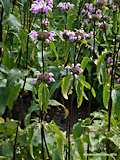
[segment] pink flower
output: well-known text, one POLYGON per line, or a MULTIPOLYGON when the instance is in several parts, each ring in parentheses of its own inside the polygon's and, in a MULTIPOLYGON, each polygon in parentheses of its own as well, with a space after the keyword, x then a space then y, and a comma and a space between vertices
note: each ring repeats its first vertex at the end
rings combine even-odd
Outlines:
POLYGON ((65 11, 67 11, 73 8, 74 6, 74 4, 72 4, 69 2, 60 2, 57 7, 61 9, 60 10, 64 12, 65 11))
POLYGON ((51 82, 55 82, 54 75, 54 74, 50 72, 48 73, 49 72, 42 73, 38 71, 37 72, 36 70, 35 75, 37 78, 36 80, 35 78, 36 82, 41 83, 43 81, 47 83, 48 84, 53 83, 51 82))
POLYGON ((39 35, 39 33, 33 30, 33 31, 30 32, 29 35, 30 36, 32 40, 37 40, 37 39, 39 35))
POLYGON ((34 1, 35 2, 31 5, 31 9, 32 13, 36 14, 41 13, 48 14, 49 11, 52 11, 53 5, 53 0, 38 0, 34 1))
POLYGON ((120 83, 120 78, 119 79, 118 77, 117 82, 120 83))
POLYGON ((55 33, 52 31, 48 33, 49 35, 45 41, 47 42, 45 43, 49 43, 53 41, 54 41, 54 39, 55 33))
POLYGON ((46 18, 42 20, 42 25, 46 28, 47 28, 49 24, 49 20, 46 18))

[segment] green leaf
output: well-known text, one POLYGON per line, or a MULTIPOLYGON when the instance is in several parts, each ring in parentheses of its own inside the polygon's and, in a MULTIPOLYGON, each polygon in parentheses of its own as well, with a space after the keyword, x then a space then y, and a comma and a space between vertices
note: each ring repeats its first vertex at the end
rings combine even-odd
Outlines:
POLYGON ((106 84, 103 88, 103 103, 105 108, 108 108, 108 104, 110 95, 110 88, 108 84, 106 84))
POLYGON ((48 107, 49 97, 49 91, 47 86, 44 82, 40 84, 38 91, 39 104, 42 111, 42 107, 43 107, 43 111, 45 111, 46 112, 48 107))
POLYGON ((0 160, 8 160, 8 157, 2 156, 0 156, 0 160))
POLYGON ((13 148, 11 144, 6 141, 3 141, 5 142, 1 145, 0 146, 1 156, 2 156, 5 157, 3 156, 7 157, 7 160, 12 159, 13 153, 13 148))
POLYGON ((83 128, 81 127, 82 123, 82 121, 80 121, 76 123, 73 127, 73 133, 74 139, 80 138, 80 136, 81 136, 83 132, 83 128))
POLYGON ((56 50, 55 44, 52 42, 49 44, 50 46, 51 51, 55 54, 57 61, 58 59, 58 54, 56 50))
POLYGON ((84 129, 82 127, 82 121, 80 121, 76 123, 73 128, 73 135, 75 140, 75 144, 80 156, 82 160, 85 160, 84 153, 84 146, 83 148, 84 144, 83 142, 84 142, 82 137, 81 136, 84 132, 83 133, 84 129))
POLYGON ((18 21, 16 17, 12 14, 10 14, 7 20, 9 25, 12 26, 13 26, 19 29, 21 26, 20 22, 18 21))
POLYGON ((30 154, 33 159, 35 159, 33 152, 33 146, 34 145, 30 144, 30 154))
POLYGON ((90 60, 89 57, 84 57, 81 63, 81 67, 83 70, 87 67, 86 66, 90 60))
POLYGON ((107 53, 106 49, 99 57, 98 55, 97 66, 97 77, 100 84, 105 84, 109 82, 109 77, 107 72, 106 67, 105 57, 107 53))
POLYGON ((8 90, 8 95, 7 104, 6 105, 10 108, 8 109, 12 109, 13 104, 17 97, 18 97, 20 90, 20 84, 16 84, 12 86, 11 85, 7 88, 8 90))
POLYGON ((6 91, 7 92, 5 87, 0 87, 0 114, 1 116, 4 112, 6 107, 7 98, 6 94, 7 95, 6 91))
POLYGON ((68 93, 71 86, 72 80, 72 76, 73 75, 69 74, 67 76, 62 79, 61 87, 62 91, 62 94, 65 99, 68 99, 68 93))
POLYGON ((0 1, 2 4, 6 15, 9 15, 9 12, 12 5, 11 0, 0 0, 0 1))
POLYGON ((49 100, 49 103, 48 104, 52 106, 62 106, 64 109, 65 106, 59 102, 55 100, 49 100))
POLYGON ((83 101, 83 97, 82 88, 80 81, 76 81, 75 83, 75 87, 77 95, 77 107, 79 108, 81 105, 83 101))
POLYGON ((56 147, 60 157, 61 157, 61 160, 65 159, 64 158, 64 144, 66 143, 66 139, 64 134, 63 133, 55 123, 50 124, 49 126, 51 130, 54 134, 56 143, 56 147))
POLYGON ((117 114, 118 119, 120 119, 120 89, 116 89, 112 90, 112 96, 113 108, 113 112, 116 116, 117 114))
POLYGON ((89 83, 85 81, 85 77, 84 76, 80 76, 80 79, 79 80, 82 85, 88 89, 91 89, 91 87, 89 83))
POLYGON ((38 127, 34 129, 34 131, 32 139, 32 145, 37 147, 40 143, 41 145, 41 129, 42 128, 38 127))
POLYGON ((96 97, 96 93, 93 87, 92 87, 91 91, 94 98, 96 97))

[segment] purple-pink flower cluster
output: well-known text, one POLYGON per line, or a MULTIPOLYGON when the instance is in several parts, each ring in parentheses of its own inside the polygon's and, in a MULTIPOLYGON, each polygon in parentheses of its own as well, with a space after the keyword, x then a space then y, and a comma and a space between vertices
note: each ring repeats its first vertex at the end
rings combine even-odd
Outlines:
POLYGON ((46 18, 42 20, 42 24, 43 28, 46 28, 44 29, 48 28, 49 22, 48 18, 46 18))
POLYGON ((89 33, 89 34, 84 31, 83 29, 79 29, 79 30, 74 31, 66 30, 62 31, 64 32, 60 32, 60 36, 61 35, 63 39, 69 40, 71 42, 76 42, 77 41, 78 42, 83 39, 90 38, 91 37, 91 33, 89 33))
POLYGON ((91 3, 87 3, 86 2, 85 7, 82 11, 82 14, 88 19, 93 19, 98 20, 102 18, 102 11, 100 9, 96 9, 96 7, 91 3))
POLYGON ((68 11, 74 8, 74 4, 72 4, 69 2, 60 2, 57 7, 63 12, 68 11))
POLYGON ((108 29, 108 25, 105 21, 104 23, 102 22, 103 23, 98 23, 98 26, 101 30, 106 31, 108 29))
POLYGON ((42 82, 44 82, 48 84, 53 83, 51 82, 55 82, 54 75, 54 74, 50 72, 48 73, 49 72, 42 73, 38 71, 36 71, 35 74, 36 79, 34 79, 34 84, 38 83, 39 84, 42 82))
POLYGON ((30 32, 29 35, 33 41, 40 40, 45 41, 47 43, 52 43, 50 42, 54 41, 54 39, 55 33, 53 31, 49 32, 45 31, 46 32, 37 32, 33 30, 33 31, 30 32))
POLYGON ((38 0, 34 1, 35 2, 31 5, 31 9, 32 13, 36 14, 41 13, 48 14, 49 11, 52 11, 53 5, 53 0, 38 0))
POLYGON ((51 42, 55 40, 54 38, 55 34, 52 30, 51 32, 48 32, 48 36, 45 40, 45 42, 49 44, 51 42))
POLYGON ((81 67, 79 63, 76 64, 74 65, 75 64, 69 65, 68 64, 65 68, 64 66, 62 73, 61 71, 61 76, 65 76, 69 73, 73 75, 73 73, 76 78, 81 74, 83 73, 83 69, 81 67))
POLYGON ((96 4, 100 6, 102 6, 106 4, 107 4, 107 0, 96 0, 96 4))
POLYGON ((29 33, 30 38, 34 41, 38 39, 39 33, 33 30, 29 33))

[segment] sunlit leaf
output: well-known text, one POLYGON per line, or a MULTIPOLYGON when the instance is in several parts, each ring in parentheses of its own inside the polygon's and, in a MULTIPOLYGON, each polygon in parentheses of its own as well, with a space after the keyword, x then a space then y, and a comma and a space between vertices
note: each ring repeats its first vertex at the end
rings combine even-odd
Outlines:
POLYGON ((68 99, 68 93, 72 82, 72 78, 70 74, 66 76, 62 79, 61 87, 62 91, 62 94, 65 99, 68 99))

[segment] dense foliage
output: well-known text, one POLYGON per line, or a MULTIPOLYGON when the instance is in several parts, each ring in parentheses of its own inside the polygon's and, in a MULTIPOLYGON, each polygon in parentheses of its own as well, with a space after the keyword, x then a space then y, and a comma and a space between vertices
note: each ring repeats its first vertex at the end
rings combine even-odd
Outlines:
POLYGON ((63 0, 31 0, 0 0, 0 159, 11 160, 73 160, 120 160, 120 70, 120 0, 69 0, 71 1, 63 0))

